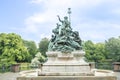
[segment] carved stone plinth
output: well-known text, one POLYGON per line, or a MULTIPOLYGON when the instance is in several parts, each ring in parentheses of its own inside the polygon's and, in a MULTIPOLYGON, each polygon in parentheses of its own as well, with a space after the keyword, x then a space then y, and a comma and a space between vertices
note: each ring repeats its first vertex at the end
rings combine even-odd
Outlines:
POLYGON ((49 73, 54 73, 52 74, 57 73, 63 75, 60 73, 69 74, 69 72, 71 76, 72 74, 70 73, 80 73, 78 74, 85 73, 87 76, 87 73, 91 73, 90 70, 90 68, 89 63, 85 62, 84 60, 84 56, 85 52, 81 50, 82 51, 75 51, 71 53, 67 53, 55 52, 48 52, 46 53, 48 57, 48 61, 44 64, 43 63, 42 72, 49 73))

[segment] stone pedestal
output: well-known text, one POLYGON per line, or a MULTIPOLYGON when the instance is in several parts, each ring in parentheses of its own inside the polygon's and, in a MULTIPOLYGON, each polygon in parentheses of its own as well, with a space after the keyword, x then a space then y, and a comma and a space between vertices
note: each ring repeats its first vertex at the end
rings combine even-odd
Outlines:
MULTIPOLYGON (((55 52, 47 52, 48 60, 45 64, 41 65, 42 66, 41 71, 39 70, 33 72, 32 70, 32 72, 30 71, 22 73, 24 75, 26 76, 24 76, 18 77, 17 80, 117 80, 116 76, 114 76, 112 71, 98 70, 96 69, 90 70, 90 64, 88 64, 88 63, 84 61, 84 56, 85 52, 83 51, 74 51, 76 52, 69 53, 65 54, 67 53, 55 52)), ((92 66, 91 64, 91 68, 95 68, 92 66)))
POLYGON ((113 65, 113 70, 116 72, 120 72, 120 62, 114 62, 113 65))
POLYGON ((61 75, 65 74, 63 75, 79 75, 77 74, 81 75, 86 74, 86 75, 91 73, 90 70, 90 68, 89 63, 85 62, 84 60, 84 56, 85 52, 83 51, 74 51, 76 52, 68 53, 54 52, 48 52, 46 53, 48 57, 48 61, 44 64, 43 63, 42 72, 45 73, 46 75, 48 74, 61 75))

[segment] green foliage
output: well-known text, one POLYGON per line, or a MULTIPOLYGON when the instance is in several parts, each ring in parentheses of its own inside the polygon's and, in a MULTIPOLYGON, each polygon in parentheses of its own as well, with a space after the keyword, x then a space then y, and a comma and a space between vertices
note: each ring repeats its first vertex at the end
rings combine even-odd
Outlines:
POLYGON ((34 67, 38 66, 40 63, 44 63, 46 59, 39 51, 32 60, 31 62, 31 66, 34 67))
POLYGON ((29 62, 31 62, 31 58, 32 60, 34 58, 36 53, 37 53, 37 47, 34 41, 31 41, 23 40, 23 42, 25 46, 26 48, 27 46, 27 49, 30 55, 29 56, 27 60, 29 62))
POLYGON ((39 52, 34 56, 39 59, 37 60, 41 63, 45 62, 46 58, 39 52))
POLYGON ((120 61, 120 36, 119 38, 115 38, 113 37, 109 39, 107 39, 109 40, 105 42, 106 49, 108 52, 108 58, 112 59, 114 61, 120 61))
POLYGON ((40 41, 39 46, 39 50, 42 54, 42 55, 46 57, 46 51, 48 50, 49 40, 46 38, 44 38, 40 41))
POLYGON ((111 38, 106 41, 104 42, 106 43, 95 43, 97 44, 91 43, 93 42, 89 40, 85 42, 84 41, 83 48, 85 49, 86 53, 85 57, 86 57, 88 61, 93 61, 97 62, 108 61, 108 59, 111 63, 111 61, 115 62, 116 61, 120 61, 120 36, 119 38, 115 38, 113 37, 111 38))
POLYGON ((20 38, 22 37, 14 33, 4 34, 6 33, 1 33, 0 36, 0 55, 1 59, 6 59, 11 62, 15 62, 13 61, 19 62, 24 61, 26 58, 27 56, 28 58, 29 54, 26 48, 23 43, 22 39, 20 38))
POLYGON ((31 63, 20 63, 20 71, 27 70, 31 69, 30 64, 31 63))
POLYGON ((95 51, 95 47, 93 43, 91 43, 93 42, 89 40, 85 42, 84 41, 83 48, 84 48, 86 53, 85 56, 86 57, 88 61, 94 61, 93 56, 95 54, 94 49, 95 51))
POLYGON ((4 59, 0 57, 0 67, 2 67, 4 65, 6 67, 12 66, 10 65, 13 64, 17 63, 9 58, 4 58, 4 59))
POLYGON ((101 62, 105 60, 106 59, 105 55, 106 53, 105 48, 105 44, 103 43, 98 43, 96 44, 95 45, 95 57, 97 61, 97 62, 101 62))
POLYGON ((95 44, 91 41, 89 40, 85 42, 84 41, 83 48, 84 48, 86 53, 85 56, 86 57, 88 61, 100 62, 104 60, 105 60, 105 45, 103 43, 99 43, 95 44))

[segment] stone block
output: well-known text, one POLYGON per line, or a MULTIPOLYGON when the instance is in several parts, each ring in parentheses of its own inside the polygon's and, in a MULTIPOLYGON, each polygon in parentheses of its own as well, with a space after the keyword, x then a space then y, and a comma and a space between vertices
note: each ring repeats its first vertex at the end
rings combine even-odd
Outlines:
POLYGON ((117 77, 113 76, 40 76, 36 77, 18 77, 17 80, 117 80, 117 77))

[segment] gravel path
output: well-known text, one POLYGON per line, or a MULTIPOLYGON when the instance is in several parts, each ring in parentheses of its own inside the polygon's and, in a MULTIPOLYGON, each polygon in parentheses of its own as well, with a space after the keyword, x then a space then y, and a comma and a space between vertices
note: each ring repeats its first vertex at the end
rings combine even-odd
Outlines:
POLYGON ((116 77, 117 75, 117 80, 120 80, 120 72, 115 72, 116 77))
POLYGON ((0 80, 16 80, 16 77, 20 76, 19 75, 19 73, 16 73, 8 72, 6 73, 0 73, 0 80))

